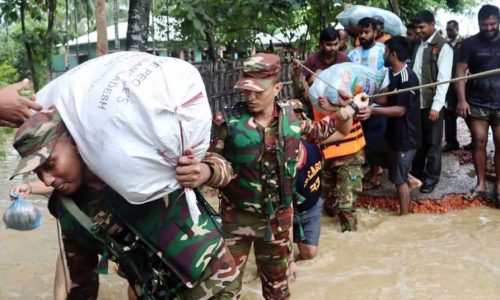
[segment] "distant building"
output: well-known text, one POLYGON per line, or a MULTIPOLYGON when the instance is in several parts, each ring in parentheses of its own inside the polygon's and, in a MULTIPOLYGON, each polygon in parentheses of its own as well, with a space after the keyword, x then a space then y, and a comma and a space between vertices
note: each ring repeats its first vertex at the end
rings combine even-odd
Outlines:
MULTIPOLYGON (((58 45, 58 53, 53 58, 53 65, 52 69, 55 76, 65 72, 67 69, 71 69, 79 64, 96 57, 96 50, 97 32, 94 31, 67 42, 68 49, 66 53, 64 44, 58 45)), ((177 33, 172 30, 167 37, 166 32, 155 29, 154 37, 150 34, 148 38, 148 52, 154 54, 161 56, 167 56, 178 57, 190 61, 202 61, 203 48, 185 49, 182 42, 178 37, 177 33)), ((122 22, 118 24, 118 30, 119 48, 115 48, 115 26, 111 25, 107 27, 108 48, 110 53, 125 50, 128 22, 122 22)), ((205 41, 200 41, 200 45, 204 45, 205 41)))

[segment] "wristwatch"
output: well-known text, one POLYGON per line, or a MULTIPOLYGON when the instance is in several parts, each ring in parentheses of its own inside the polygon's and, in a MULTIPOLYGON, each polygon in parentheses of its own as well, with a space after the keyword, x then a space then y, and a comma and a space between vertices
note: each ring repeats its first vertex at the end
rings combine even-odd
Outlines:
POLYGON ((349 103, 349 106, 351 106, 355 113, 356 114, 360 113, 359 112, 359 108, 357 104, 353 101, 349 103))

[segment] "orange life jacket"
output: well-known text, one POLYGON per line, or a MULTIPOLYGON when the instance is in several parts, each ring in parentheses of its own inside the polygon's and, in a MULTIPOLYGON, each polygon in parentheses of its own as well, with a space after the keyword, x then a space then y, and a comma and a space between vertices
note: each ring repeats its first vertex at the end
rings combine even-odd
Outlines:
MULTIPOLYGON (((360 121, 354 121, 350 132, 344 139, 322 145, 321 146, 322 151, 324 159, 336 158, 357 153, 359 151, 366 145, 366 143, 362 129, 360 121)), ((314 120, 317 121, 321 120, 325 115, 319 112, 313 107, 313 112, 314 120)))

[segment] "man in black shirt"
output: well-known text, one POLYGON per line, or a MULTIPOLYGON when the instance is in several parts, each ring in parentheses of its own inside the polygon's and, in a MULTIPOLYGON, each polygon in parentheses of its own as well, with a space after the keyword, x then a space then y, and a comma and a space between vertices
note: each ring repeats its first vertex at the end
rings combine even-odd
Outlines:
MULTIPOLYGON (((464 118, 471 117, 471 129, 474 145, 473 156, 477 179, 477 184, 466 195, 471 198, 481 196, 485 191, 485 173, 487 156, 486 147, 488 140, 488 128, 492 127, 495 150, 495 157, 496 185, 494 190, 496 202, 500 199, 500 99, 500 75, 495 75, 467 81, 458 81, 455 85, 459 101, 457 111, 464 118)), ((467 68, 471 74, 500 68, 500 45, 499 22, 500 15, 498 7, 491 5, 484 5, 479 12, 478 17, 480 33, 466 39, 460 51, 456 71, 456 77, 464 76, 467 68)))
MULTIPOLYGON (((380 107, 375 107, 371 106, 367 109, 371 115, 380 115, 388 117, 387 126, 385 137, 388 148, 387 164, 389 171, 389 178, 396 186, 397 192, 400 202, 400 216, 409 213, 409 205, 410 199, 409 192, 411 188, 415 188, 421 185, 420 181, 409 174, 416 151, 421 143, 421 130, 420 101, 419 90, 412 91, 374 100, 384 106, 380 107)), ((390 67, 388 76, 390 81, 388 88, 389 91, 400 90, 411 87, 418 86, 419 82, 415 72, 404 63, 411 57, 409 42, 404 37, 396 36, 386 41, 384 57, 385 64, 390 67)))

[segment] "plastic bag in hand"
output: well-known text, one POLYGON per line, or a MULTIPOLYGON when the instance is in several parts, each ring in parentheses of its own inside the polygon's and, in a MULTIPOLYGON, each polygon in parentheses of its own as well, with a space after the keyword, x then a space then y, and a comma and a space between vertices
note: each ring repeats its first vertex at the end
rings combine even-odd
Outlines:
POLYGON ((354 63, 347 62, 345 63, 336 64, 326 69, 319 74, 312 85, 309 90, 309 98, 313 106, 320 112, 324 112, 318 104, 318 98, 325 95, 331 104, 338 104, 338 90, 342 89, 349 92, 353 95, 363 92, 369 95, 372 95, 379 92, 381 86, 384 80, 386 70, 375 71, 366 66, 354 63))
POLYGON ((11 196, 16 199, 11 203, 5 212, 3 216, 3 220, 7 228, 19 230, 24 231, 35 229, 41 226, 43 221, 41 213, 38 208, 28 201, 19 197, 16 192, 11 196))

